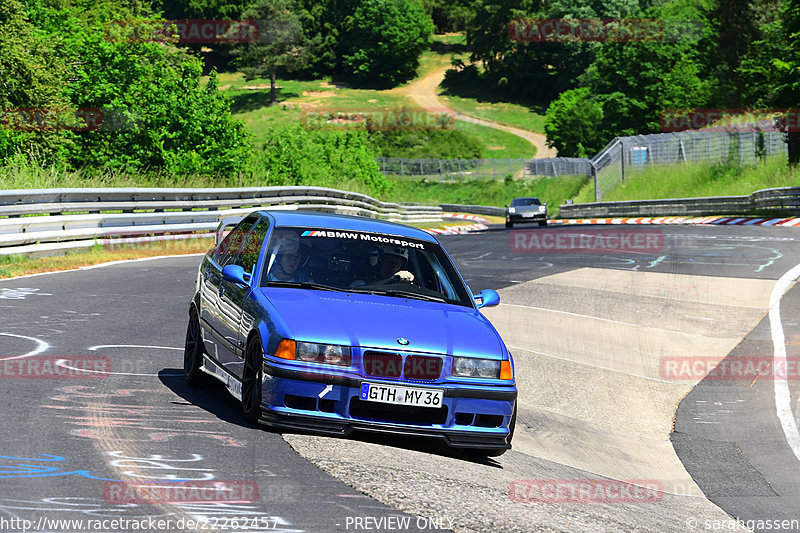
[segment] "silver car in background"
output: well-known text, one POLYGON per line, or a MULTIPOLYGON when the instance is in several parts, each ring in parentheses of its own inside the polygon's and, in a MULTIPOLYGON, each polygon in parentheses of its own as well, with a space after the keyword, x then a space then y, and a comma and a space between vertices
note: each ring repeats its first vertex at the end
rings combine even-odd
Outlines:
POLYGON ((505 224, 506 228, 512 228, 514 223, 531 222, 536 222, 541 226, 547 226, 547 212, 546 203, 542 203, 538 198, 532 197, 513 198, 511 205, 506 205, 505 224))

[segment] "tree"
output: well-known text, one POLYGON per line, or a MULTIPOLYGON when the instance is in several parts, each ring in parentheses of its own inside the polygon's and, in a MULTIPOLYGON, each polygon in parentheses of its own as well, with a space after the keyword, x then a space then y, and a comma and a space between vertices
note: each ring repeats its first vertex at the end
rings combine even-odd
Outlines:
MULTIPOLYGON (((0 111, 28 108, 43 110, 66 109, 70 107, 68 99, 65 94, 63 81, 66 76, 66 65, 44 33, 36 29, 29 21, 23 5, 16 0, 7 0, 0 4, 0 111)), ((18 152, 31 152, 33 146, 38 146, 38 155, 49 159, 65 140, 59 132, 26 132, 11 124, 16 114, 10 110, 8 115, 0 114, 0 161, 18 152)))
MULTIPOLYGON (((775 18, 761 27, 762 39, 753 43, 748 52, 741 60, 737 73, 743 81, 744 88, 742 98, 744 105, 756 107, 772 107, 792 109, 795 115, 800 107, 800 40, 800 0, 788 0, 781 7, 775 18)), ((783 127, 787 137, 790 165, 800 164, 800 132, 795 128, 783 127)), ((796 126, 796 117, 793 121, 796 126)))
MULTIPOLYGON (((784 57, 775 59, 772 64, 776 67, 776 98, 778 105, 788 108, 792 108, 795 115, 799 112, 800 106, 800 0, 788 0, 784 5, 781 17, 781 23, 785 40, 787 44, 784 57)), ((788 157, 790 165, 795 166, 800 164, 800 133, 796 123, 793 128, 787 128, 788 157)))
POLYGON ((341 65, 343 49, 342 37, 346 23, 351 18, 359 2, 334 0, 298 0, 300 8, 298 14, 308 41, 309 54, 311 58, 306 68, 306 73, 316 78, 323 74, 329 74, 341 69, 341 65))
POLYGON ((168 19, 239 19, 244 11, 252 4, 254 0, 152 0, 153 8, 162 12, 163 16, 168 19))
MULTIPOLYGON (((164 171, 168 173, 232 174, 244 169, 250 152, 249 138, 243 124, 231 116, 229 100, 217 90, 215 76, 203 87, 200 82, 202 62, 169 44, 128 38, 117 25, 107 24, 116 20, 129 20, 135 23, 153 23, 154 16, 137 0, 75 0, 57 5, 49 0, 25 0, 32 21, 30 25, 21 24, 18 16, 7 38, 0 39, 0 49, 26 39, 31 40, 25 54, 9 55, 10 60, 0 59, 0 70, 11 67, 0 86, 25 88, 28 94, 0 100, 0 105, 55 107, 63 105, 68 109, 89 109, 102 118, 95 128, 73 130, 65 128, 44 132, 21 149, 37 156, 59 140, 58 152, 41 162, 67 163, 74 168, 164 171), (30 65, 33 82, 18 65, 26 65, 30 65), (44 59, 37 59, 35 50, 42 50, 44 59)), ((10 156, 0 137, 0 160, 10 156)), ((0 27, 12 17, 0 14, 0 27)), ((11 4, 0 4, 0 12, 7 13, 3 8, 11 4)))
POLYGON ((548 146, 557 149, 560 157, 585 157, 603 147, 603 138, 599 135, 603 118, 602 104, 592 97, 589 89, 584 87, 565 91, 555 100, 551 103, 547 110, 544 125, 548 146))
POLYGON ((413 0, 364 0, 358 7, 348 23, 344 37, 342 64, 347 72, 360 82, 382 86, 390 86, 415 75, 421 53, 429 46, 433 31, 433 23, 422 7, 413 0))
POLYGON ((259 21, 259 37, 257 42, 244 44, 234 49, 233 54, 238 60, 238 64, 248 80, 269 75, 271 88, 270 95, 272 105, 277 102, 276 79, 278 69, 294 70, 307 64, 309 58, 306 39, 299 18, 293 10, 292 0, 260 0, 243 13, 244 20, 254 19, 259 21))
MULTIPOLYGON (((681 37, 673 41, 605 42, 598 49, 595 59, 581 78, 581 85, 589 88, 591 93, 609 105, 624 112, 607 114, 604 128, 611 128, 620 135, 626 130, 635 133, 655 133, 661 130, 660 118, 662 113, 670 109, 703 107, 709 104, 715 79, 703 74, 707 71, 702 40, 681 37)), ((674 6, 668 4, 647 12, 646 17, 662 19, 667 26, 681 20, 703 20, 699 11, 688 8, 673 11, 674 6)))

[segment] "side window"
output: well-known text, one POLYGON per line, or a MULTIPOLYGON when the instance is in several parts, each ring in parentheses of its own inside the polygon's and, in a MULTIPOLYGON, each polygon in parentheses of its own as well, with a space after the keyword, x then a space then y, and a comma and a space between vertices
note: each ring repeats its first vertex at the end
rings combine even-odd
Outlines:
POLYGON ((232 262, 238 254, 246 237, 258 219, 257 217, 247 217, 234 228, 223 240, 218 247, 214 257, 214 261, 223 267, 232 262))
POLYGON ((241 265, 246 273, 254 274, 254 268, 258 260, 261 248, 269 228, 269 223, 262 219, 258 223, 252 232, 248 235, 239 255, 234 264, 241 265))

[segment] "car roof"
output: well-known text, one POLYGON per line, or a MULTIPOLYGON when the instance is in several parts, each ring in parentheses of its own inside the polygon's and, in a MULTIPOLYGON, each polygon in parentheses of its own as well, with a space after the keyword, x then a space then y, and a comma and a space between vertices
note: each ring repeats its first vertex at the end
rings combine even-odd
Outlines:
POLYGON ((537 200, 538 202, 539 198, 537 197, 517 197, 513 199, 516 200, 537 200))
POLYGON ((276 227, 299 227, 306 226, 324 229, 345 230, 388 234, 432 242, 438 242, 432 235, 423 230, 416 228, 388 221, 356 216, 306 211, 268 211, 264 210, 258 212, 274 219, 276 227))

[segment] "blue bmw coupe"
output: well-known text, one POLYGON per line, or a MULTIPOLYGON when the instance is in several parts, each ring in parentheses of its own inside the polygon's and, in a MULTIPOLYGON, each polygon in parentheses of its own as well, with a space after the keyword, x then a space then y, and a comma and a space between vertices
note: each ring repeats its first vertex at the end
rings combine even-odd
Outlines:
POLYGON ((342 435, 358 430, 441 438, 449 445, 478 455, 497 456, 510 448, 515 425, 517 392, 512 357, 497 331, 477 309, 498 304, 500 296, 492 289, 473 295, 444 249, 433 236, 417 228, 367 218, 307 212, 258 211, 241 220, 202 260, 190 306, 184 358, 184 376, 189 386, 200 386, 207 374, 219 379, 241 403, 245 419, 275 427, 342 435))

